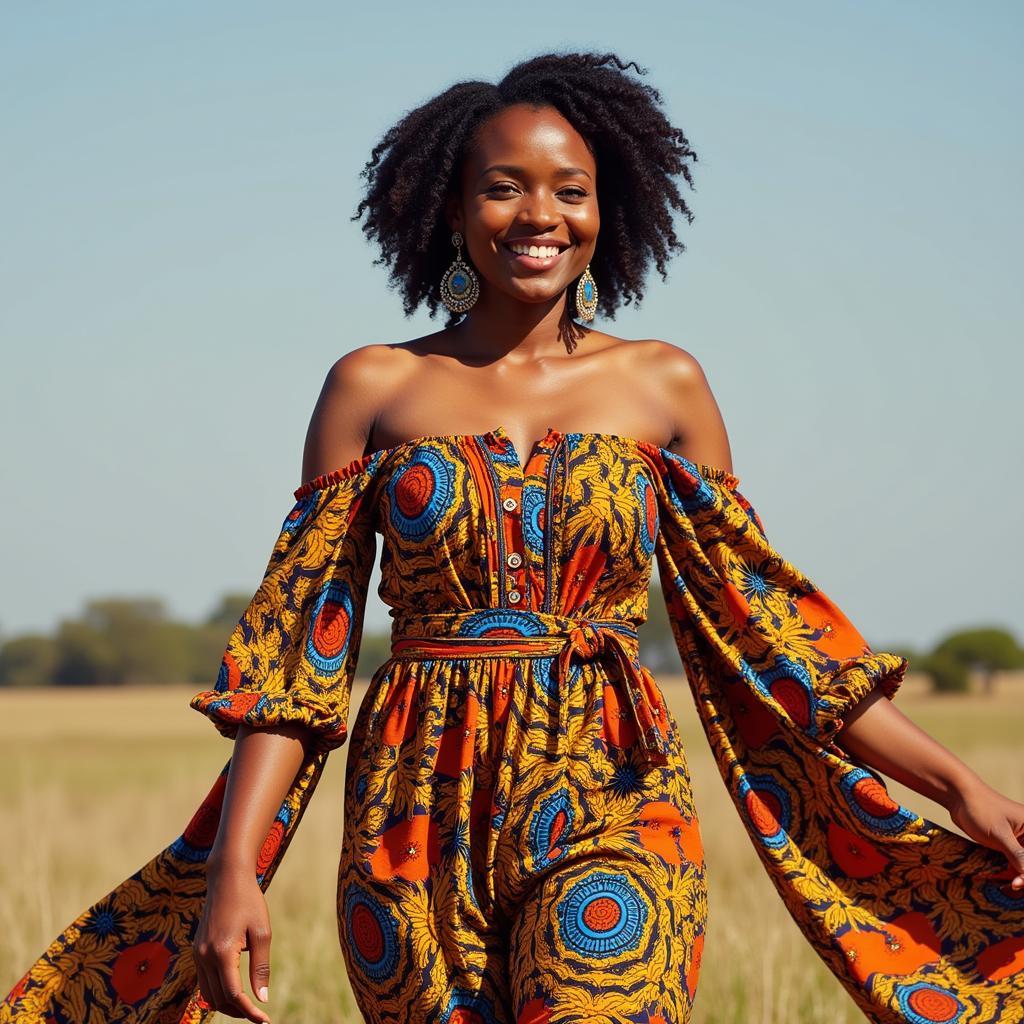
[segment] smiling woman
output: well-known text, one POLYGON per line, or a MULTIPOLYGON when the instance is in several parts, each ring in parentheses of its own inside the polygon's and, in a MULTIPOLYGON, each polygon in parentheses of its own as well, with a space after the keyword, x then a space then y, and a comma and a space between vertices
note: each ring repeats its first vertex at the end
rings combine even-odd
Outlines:
POLYGON ((372 152, 360 214, 411 309, 444 303, 453 315, 446 329, 402 344, 365 346, 341 357, 330 370, 309 425, 301 477, 258 589, 229 637, 216 681, 190 702, 235 744, 231 759, 178 839, 66 928, 0 1006, 0 1023, 199 1024, 215 1009, 262 1023, 270 1018, 242 989, 240 955, 247 949, 252 990, 266 1002, 271 928, 263 893, 281 862, 331 751, 344 743, 369 581, 380 541, 380 596, 392 609, 391 647, 354 718, 345 776, 345 827, 337 879, 338 936, 359 1010, 373 1024, 687 1024, 697 994, 708 909, 704 848, 679 726, 637 648, 655 562, 670 624, 716 764, 761 863, 804 936, 868 1018, 880 1024, 1019 1022, 1024 989, 1023 892, 1015 831, 1024 830, 1024 808, 988 788, 891 705, 908 661, 871 648, 838 606, 774 547, 733 471, 727 433, 697 359, 660 340, 627 341, 576 323, 641 297, 645 272, 678 247, 671 215, 691 215, 674 184, 695 154, 659 109, 659 97, 613 55, 550 54, 515 67, 498 83, 462 82, 407 115, 372 152), (947 798, 966 839, 895 803, 874 767, 947 798))
MULTIPOLYGON (((417 108, 386 133, 362 171, 369 184, 355 217, 365 216, 363 231, 379 246, 393 283, 402 290, 407 314, 423 305, 434 313, 443 298, 437 286, 453 256, 451 231, 463 232, 473 267, 487 281, 494 275, 507 286, 500 291, 522 303, 560 295, 590 267, 599 289, 595 307, 610 318, 621 305, 641 300, 651 262, 665 279, 667 257, 686 248, 675 232, 674 214, 694 219, 676 179, 692 187, 689 164, 698 159, 683 131, 667 121, 657 89, 625 72, 639 67, 612 54, 547 54, 513 67, 500 83, 460 82, 417 108), (517 254, 509 247, 519 242, 557 248, 557 255, 517 254)), ((453 311, 447 326, 457 323, 460 315, 453 311)))

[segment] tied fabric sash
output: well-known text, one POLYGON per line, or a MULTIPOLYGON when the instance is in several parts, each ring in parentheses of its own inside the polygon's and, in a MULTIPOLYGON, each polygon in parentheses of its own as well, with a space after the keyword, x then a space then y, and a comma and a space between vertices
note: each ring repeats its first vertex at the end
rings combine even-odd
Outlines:
POLYGON ((670 748, 668 715, 659 688, 647 668, 639 663, 637 628, 630 620, 576 617, 530 610, 482 609, 419 615, 405 614, 396 617, 392 624, 391 651, 392 658, 476 659, 481 658, 522 659, 551 658, 558 683, 558 753, 568 734, 568 682, 573 656, 588 662, 607 659, 619 667, 626 688, 627 706, 633 715, 641 757, 650 765, 666 765, 670 748))

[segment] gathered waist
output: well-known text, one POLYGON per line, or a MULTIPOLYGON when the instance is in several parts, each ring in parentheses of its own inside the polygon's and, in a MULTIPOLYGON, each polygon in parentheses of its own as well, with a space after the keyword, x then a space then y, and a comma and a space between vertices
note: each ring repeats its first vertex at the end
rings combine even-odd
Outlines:
POLYGON ((442 656, 451 658, 522 657, 530 658, 559 653, 570 639, 581 656, 592 656, 605 648, 611 639, 631 659, 638 658, 638 637, 636 625, 628 619, 577 617, 539 611, 507 609, 471 609, 425 614, 403 613, 393 619, 391 633, 391 655, 396 658, 442 656))
MULTIPOLYGON (((391 657, 395 659, 425 659, 433 657, 455 659, 510 658, 551 658, 558 678, 564 685, 569 677, 570 662, 575 657, 588 661, 607 658, 620 666, 626 688, 627 705, 632 712, 645 758, 652 764, 666 764, 669 752, 668 717, 659 689, 649 671, 639 663, 637 626, 633 621, 615 618, 591 618, 535 611, 496 608, 418 614, 401 612, 392 622, 391 657)), ((564 698, 559 705, 560 716, 566 715, 564 698)))

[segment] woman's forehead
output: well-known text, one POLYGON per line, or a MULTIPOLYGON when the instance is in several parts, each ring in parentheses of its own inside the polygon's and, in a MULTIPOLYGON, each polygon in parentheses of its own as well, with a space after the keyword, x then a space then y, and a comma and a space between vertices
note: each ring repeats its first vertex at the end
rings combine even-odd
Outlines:
POLYGON ((534 108, 521 104, 506 108, 494 115, 481 125, 475 134, 468 156, 468 162, 476 174, 481 174, 491 164, 505 165, 529 162, 533 167, 538 164, 552 166, 575 165, 591 173, 594 169, 594 160, 584 139, 569 121, 553 107, 534 108))

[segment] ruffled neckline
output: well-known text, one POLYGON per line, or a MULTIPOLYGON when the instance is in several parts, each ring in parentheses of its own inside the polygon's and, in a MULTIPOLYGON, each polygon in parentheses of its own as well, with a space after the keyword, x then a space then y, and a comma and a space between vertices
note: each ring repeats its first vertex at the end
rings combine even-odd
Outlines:
MULTIPOLYGON (((375 462, 387 460, 402 451, 430 441, 456 443, 478 437, 486 441, 499 440, 515 448, 504 426, 499 425, 482 433, 427 434, 414 437, 391 446, 374 450, 352 460, 346 465, 307 480, 293 492, 297 500, 358 475, 375 462)), ((549 425, 544 435, 531 445, 531 452, 535 451, 539 445, 566 437, 599 439, 613 441, 646 453, 661 460, 683 460, 693 466, 703 478, 712 480, 725 487, 736 488, 740 478, 723 468, 691 460, 655 443, 613 433, 589 431, 563 431, 549 425)))

